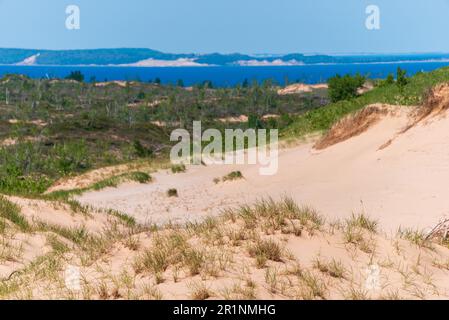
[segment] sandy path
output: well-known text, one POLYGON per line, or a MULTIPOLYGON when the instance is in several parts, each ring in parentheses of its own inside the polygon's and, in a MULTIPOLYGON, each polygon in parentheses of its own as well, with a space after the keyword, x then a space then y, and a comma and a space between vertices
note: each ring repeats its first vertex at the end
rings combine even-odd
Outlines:
POLYGON ((299 203, 311 205, 331 219, 348 217, 352 212, 362 210, 379 221, 385 230, 394 231, 400 227, 426 228, 432 226, 449 212, 449 191, 447 187, 449 179, 449 120, 445 118, 434 118, 430 122, 420 124, 395 138, 398 132, 409 123, 408 110, 403 109, 396 114, 388 116, 361 135, 318 152, 314 150, 312 144, 305 144, 280 152, 279 171, 275 176, 260 176, 256 166, 226 166, 190 167, 187 173, 175 175, 163 171, 154 175, 156 181, 150 185, 127 184, 115 189, 110 188, 99 192, 87 193, 80 197, 81 202, 95 206, 118 209, 136 217, 140 223, 197 220, 209 214, 217 214, 227 206, 249 203, 259 198, 270 196, 277 198, 288 194, 299 203), (212 179, 223 176, 234 170, 239 170, 244 174, 245 180, 215 184, 212 179), (175 187, 179 193, 179 198, 168 198, 165 191, 175 187), (393 144, 382 150, 378 148, 394 137, 393 144))

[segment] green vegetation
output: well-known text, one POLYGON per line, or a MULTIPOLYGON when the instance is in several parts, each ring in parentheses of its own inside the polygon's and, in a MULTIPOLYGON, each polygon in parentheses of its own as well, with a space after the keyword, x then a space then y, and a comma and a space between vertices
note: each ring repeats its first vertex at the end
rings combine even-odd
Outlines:
POLYGON ((228 181, 232 181, 236 180, 243 179, 243 174, 239 171, 234 171, 223 177, 222 180, 224 182, 228 181))
POLYGON ((4 197, 0 195, 0 217, 4 218, 4 219, 8 220, 18 227, 21 231, 27 231, 31 228, 30 227, 26 219, 21 213, 21 209, 15 204, 11 202, 4 197))
POLYGON ((300 137, 315 132, 322 132, 327 130, 340 119, 349 113, 357 111, 367 105, 375 103, 380 103, 400 105, 419 105, 425 97, 427 92, 436 84, 449 81, 449 68, 445 67, 428 73, 419 73, 412 77, 407 78, 407 82, 402 89, 395 83, 388 84, 382 81, 371 91, 352 99, 329 104, 326 107, 314 109, 304 114, 295 116, 291 124, 285 128, 281 129, 281 137, 285 138, 300 137))
POLYGON ((172 173, 176 174, 177 173, 182 173, 186 171, 186 168, 184 164, 178 164, 176 165, 172 165, 171 169, 172 173))
POLYGON ((397 73, 397 78, 396 82, 399 88, 402 89, 407 85, 408 81, 406 75, 406 70, 403 70, 399 67, 398 66, 397 73))
POLYGON ((254 245, 255 246, 249 248, 249 252, 250 256, 254 257, 259 260, 262 259, 270 260, 278 262, 283 260, 281 259, 282 255, 282 251, 278 243, 275 242, 271 240, 262 240, 258 242, 254 245))
MULTIPOLYGON (((266 81, 262 84, 246 82, 233 88, 216 88, 209 82, 188 89, 174 85, 160 85, 157 79, 152 83, 135 82, 119 83, 90 83, 80 82, 82 75, 75 71, 66 79, 47 79, 33 80, 24 76, 8 75, 0 80, 0 193, 29 196, 40 196, 56 181, 62 178, 78 175, 90 170, 108 166, 138 161, 150 163, 167 159, 171 147, 170 132, 176 128, 184 128, 190 131, 194 120, 202 121, 203 128, 216 128, 222 131, 226 128, 255 128, 280 129, 281 138, 296 139, 311 133, 326 131, 339 119, 372 103, 384 103, 404 105, 416 105, 420 103, 428 90, 437 83, 449 81, 449 68, 444 68, 428 73, 423 73, 407 78, 404 71, 399 69, 396 81, 392 75, 385 80, 377 82, 373 90, 357 97, 357 89, 364 79, 361 75, 337 77, 329 80, 329 96, 325 90, 317 90, 311 93, 277 95, 277 85, 271 81, 266 81), (226 121, 246 115, 249 121, 226 121)), ((109 186, 113 187, 127 179, 145 183, 151 178, 142 174, 132 173, 133 177, 115 177, 98 183, 92 188, 99 189, 109 186)), ((183 166, 172 167, 173 173, 184 172, 183 166)))
MULTIPOLYGON (((233 128, 248 129, 248 123, 225 123, 219 119, 249 115, 256 121, 258 127, 273 128, 284 128, 292 123, 291 114, 300 114, 327 104, 325 91, 309 94, 278 96, 274 84, 268 81, 261 85, 254 83, 244 88, 238 86, 234 88, 216 88, 209 82, 188 90, 180 86, 161 86, 157 78, 154 83, 133 82, 121 83, 84 83, 82 73, 74 71, 65 79, 44 79, 34 80, 20 75, 8 75, 0 80, 0 193, 28 196, 41 196, 54 182, 62 178, 78 175, 93 169, 135 161, 150 162, 166 159, 171 148, 170 133, 175 128, 191 129, 194 120, 202 120, 203 126, 220 129, 233 128), (265 114, 278 114, 278 118, 262 121, 265 114)), ((95 189, 116 185, 120 182, 116 178, 96 184, 95 189)), ((182 167, 176 167, 175 172, 183 172, 182 167)), ((145 177, 140 176, 137 180, 145 181, 145 177)))
POLYGON ((346 221, 346 224, 351 227, 358 227, 362 229, 364 229, 373 233, 377 233, 378 226, 378 222, 375 220, 373 220, 366 216, 366 215, 362 213, 360 214, 352 214, 351 218, 346 221))
POLYGON ((83 82, 84 80, 84 75, 80 72, 82 71, 73 71, 65 78, 68 80, 72 80, 80 82, 83 82))
POLYGON ((336 102, 344 100, 348 100, 353 98, 357 96, 357 92, 360 87, 362 87, 366 79, 359 74, 352 76, 348 74, 343 77, 337 74, 336 76, 331 78, 328 80, 329 92, 329 96, 332 102, 336 102))

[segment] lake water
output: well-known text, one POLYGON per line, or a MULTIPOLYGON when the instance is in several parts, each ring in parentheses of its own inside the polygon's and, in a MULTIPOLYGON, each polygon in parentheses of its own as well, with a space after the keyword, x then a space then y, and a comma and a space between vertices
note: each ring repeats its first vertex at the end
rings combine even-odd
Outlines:
POLYGON ((75 70, 80 70, 85 76, 87 82, 93 77, 98 81, 125 80, 129 81, 138 80, 147 82, 159 78, 165 84, 175 84, 179 79, 183 79, 184 85, 189 86, 208 80, 218 87, 232 86, 243 82, 246 78, 249 82, 256 80, 260 82, 269 79, 274 80, 281 84, 285 84, 287 79, 290 82, 301 82, 311 84, 325 82, 328 78, 338 74, 354 74, 358 72, 373 78, 384 78, 390 73, 395 73, 398 66, 405 69, 410 76, 420 71, 431 71, 449 65, 449 62, 411 62, 409 63, 381 63, 359 64, 314 65, 294 66, 279 66, 241 67, 237 66, 227 67, 119 67, 75 66, 0 66, 0 75, 13 73, 26 75, 32 78, 41 78, 45 77, 56 78, 63 78, 75 70))

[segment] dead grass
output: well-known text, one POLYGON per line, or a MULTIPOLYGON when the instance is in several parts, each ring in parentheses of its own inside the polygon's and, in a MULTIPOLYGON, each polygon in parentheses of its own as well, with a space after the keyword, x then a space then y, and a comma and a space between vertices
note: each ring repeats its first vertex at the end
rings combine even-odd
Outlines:
POLYGON ((374 104, 367 106, 361 110, 347 116, 342 119, 334 125, 324 137, 315 144, 314 148, 318 150, 322 150, 339 143, 347 140, 355 136, 357 136, 365 132, 374 125, 381 119, 387 115, 390 111, 387 105, 374 104))

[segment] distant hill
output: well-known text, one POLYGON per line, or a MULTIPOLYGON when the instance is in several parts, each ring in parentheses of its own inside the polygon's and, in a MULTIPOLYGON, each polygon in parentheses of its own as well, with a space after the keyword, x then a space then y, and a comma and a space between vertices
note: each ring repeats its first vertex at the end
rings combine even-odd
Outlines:
POLYGON ((349 63, 372 63, 381 62, 386 63, 404 61, 428 61, 449 60, 449 54, 406 54, 384 55, 348 55, 342 56, 320 55, 307 55, 296 53, 281 55, 268 55, 260 56, 235 53, 229 54, 214 53, 210 54, 172 54, 150 49, 138 48, 99 49, 79 50, 52 50, 0 48, 0 64, 7 65, 112 65, 139 66, 175 66, 192 65, 201 66, 212 65, 225 66, 244 65, 248 66, 287 65, 321 64, 326 63, 344 64, 349 63))

